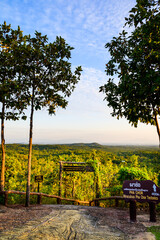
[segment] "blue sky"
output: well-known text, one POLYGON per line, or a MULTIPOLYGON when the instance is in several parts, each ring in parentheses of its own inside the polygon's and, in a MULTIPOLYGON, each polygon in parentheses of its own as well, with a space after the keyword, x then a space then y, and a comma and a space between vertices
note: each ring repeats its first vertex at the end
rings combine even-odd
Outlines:
MULTIPOLYGON (((105 96, 99 92, 99 87, 105 83, 108 78, 105 74, 105 64, 109 59, 109 55, 104 45, 108 42, 122 30, 125 21, 124 18, 128 16, 128 11, 136 4, 135 0, 47 0, 0 0, 0 23, 6 22, 11 24, 14 30, 19 25, 25 34, 29 34, 34 35, 35 30, 47 35, 50 42, 54 41, 57 36, 61 36, 65 39, 67 43, 75 48, 72 52, 72 60, 73 70, 76 66, 81 65, 83 69, 81 79, 69 100, 68 106, 66 110, 58 109, 55 116, 49 116, 45 110, 39 112, 35 112, 34 119, 33 143, 62 143, 85 142, 97 142, 103 144, 158 144, 158 139, 155 126, 139 124, 137 128, 131 127, 125 119, 118 120, 110 115, 111 111, 103 100, 105 96)), ((6 143, 28 142, 29 122, 29 117, 27 121, 6 122, 6 143)))

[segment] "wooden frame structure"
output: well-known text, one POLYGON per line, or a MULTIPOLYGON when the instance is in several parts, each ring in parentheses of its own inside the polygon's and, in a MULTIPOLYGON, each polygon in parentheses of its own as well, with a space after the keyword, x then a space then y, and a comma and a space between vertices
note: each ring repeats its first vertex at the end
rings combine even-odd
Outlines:
MULTIPOLYGON (((59 177, 59 197, 61 197, 62 193, 62 173, 63 171, 68 172, 94 172, 94 168, 93 167, 88 165, 87 163, 83 162, 66 162, 60 161, 59 164, 60 164, 59 177)), ((61 204, 61 199, 57 199, 57 203, 60 204, 61 204)))

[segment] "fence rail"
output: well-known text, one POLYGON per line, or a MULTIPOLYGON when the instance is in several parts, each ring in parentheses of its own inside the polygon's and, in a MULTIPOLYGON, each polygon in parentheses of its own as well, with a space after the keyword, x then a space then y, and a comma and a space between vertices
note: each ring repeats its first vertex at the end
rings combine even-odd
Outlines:
MULTIPOLYGON (((76 203, 79 205, 82 204, 86 204, 90 206, 99 206, 99 202, 101 201, 108 200, 115 200, 115 206, 118 207, 119 201, 120 200, 126 201, 125 200, 125 198, 121 196, 115 196, 99 198, 96 198, 90 201, 80 201, 80 200, 64 198, 59 196, 46 194, 45 193, 31 192, 30 191, 30 195, 37 195, 37 204, 41 204, 41 201, 42 197, 55 198, 57 199, 57 204, 60 204, 62 200, 66 201, 76 203)), ((4 195, 4 205, 7 206, 8 204, 8 196, 9 194, 13 194, 26 195, 26 192, 11 190, 7 190, 9 191, 0 191, 0 195, 4 195)), ((130 220, 131 222, 135 222, 136 220, 136 201, 134 200, 135 201, 130 201, 130 220), (133 206, 134 204, 134 208, 133 206)), ((154 202, 150 202, 149 204, 150 214, 150 221, 152 222, 156 222, 156 217, 155 204, 154 202)))
POLYGON ((119 204, 119 200, 124 200, 125 202, 125 199, 121 196, 112 196, 110 197, 96 198, 90 201, 89 200, 89 205, 92 206, 92 202, 95 206, 99 206, 99 202, 105 200, 115 200, 115 205, 117 208, 119 204))
MULTIPOLYGON (((61 204, 62 201, 66 201, 76 203, 79 205, 84 204, 86 204, 90 206, 99 206, 99 202, 105 200, 115 200, 115 206, 118 207, 119 201, 120 200, 126 200, 121 196, 115 196, 99 198, 96 198, 90 201, 82 201, 75 199, 64 198, 56 195, 51 195, 43 193, 37 192, 30 192, 30 195, 35 195, 39 198, 37 198, 37 203, 40 204, 41 204, 42 199, 42 195, 43 197, 52 198, 56 198, 57 200, 57 204, 61 204)), ((8 204, 8 195, 11 194, 26 195, 26 192, 11 190, 7 190, 9 191, 0 191, 0 195, 4 195, 4 205, 7 206, 8 204)))
MULTIPOLYGON (((114 199, 115 201, 115 206, 118 207, 119 201, 119 200, 123 200, 125 199, 121 196, 115 196, 100 198, 96 198, 90 201, 82 201, 75 199, 64 198, 56 195, 51 195, 43 193, 34 192, 30 192, 30 195, 34 195, 38 196, 37 201, 38 204, 41 204, 42 196, 44 197, 51 198, 56 198, 57 200, 57 204, 60 204, 62 200, 63 201, 66 201, 76 203, 79 205, 82 204, 86 204, 90 206, 94 205, 95 206, 99 206, 99 202, 105 200, 110 200, 114 199)), ((9 191, 0 191, 0 195, 4 195, 4 205, 7 206, 8 204, 8 195, 11 194, 26 195, 26 192, 11 190, 7 190, 9 191)))
MULTIPOLYGON (((52 198, 56 198, 57 199, 57 203, 60 204, 62 200, 63 201, 64 200, 65 201, 77 203, 78 205, 83 204, 88 204, 89 206, 89 201, 82 201, 74 199, 70 199, 61 197, 59 196, 46 194, 44 193, 30 192, 30 195, 35 195, 39 196, 37 203, 40 204, 41 204, 42 195, 44 197, 52 198)), ((8 202, 8 195, 11 194, 26 195, 26 192, 11 190, 7 190, 9 191, 0 191, 0 195, 4 195, 4 205, 7 206, 8 202)))

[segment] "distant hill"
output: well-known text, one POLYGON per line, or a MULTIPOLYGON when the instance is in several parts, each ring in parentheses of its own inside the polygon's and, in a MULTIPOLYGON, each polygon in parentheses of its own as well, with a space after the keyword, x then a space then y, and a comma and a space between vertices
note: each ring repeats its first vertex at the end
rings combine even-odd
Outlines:
POLYGON ((99 144, 95 142, 91 143, 79 143, 67 144, 65 145, 71 146, 84 147, 98 148, 103 148, 103 145, 99 144))
MULTIPOLYGON (((33 149, 41 150, 46 149, 52 149, 63 150, 68 151, 66 150, 72 151, 73 149, 73 151, 81 149, 85 150, 92 151, 92 149, 110 152, 119 152, 138 151, 160 151, 160 148, 159 150, 158 146, 153 146, 127 145, 104 145, 94 142, 90 143, 80 143, 62 144, 33 144, 33 149)), ((20 146, 21 147, 28 149, 28 144, 21 144, 15 143, 17 144, 6 144, 7 148, 11 148, 13 147, 18 150, 20 146)))

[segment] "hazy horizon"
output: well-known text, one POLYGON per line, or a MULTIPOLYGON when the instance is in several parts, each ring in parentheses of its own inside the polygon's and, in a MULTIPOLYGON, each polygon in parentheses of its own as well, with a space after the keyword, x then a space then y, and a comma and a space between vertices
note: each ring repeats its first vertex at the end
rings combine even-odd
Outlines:
MULTIPOLYGON (((33 142, 33 145, 94 145, 94 144, 98 146, 98 145, 103 146, 129 146, 144 147, 155 147, 159 149, 159 146, 157 145, 147 144, 149 145, 145 144, 147 145, 139 144, 126 144, 116 143, 114 144, 110 143, 106 143, 90 142, 76 142, 60 143, 42 143, 44 142, 39 143, 33 142)), ((26 142, 14 142, 10 143, 5 143, 8 145, 16 144, 19 145, 28 145, 28 143, 26 142)))

